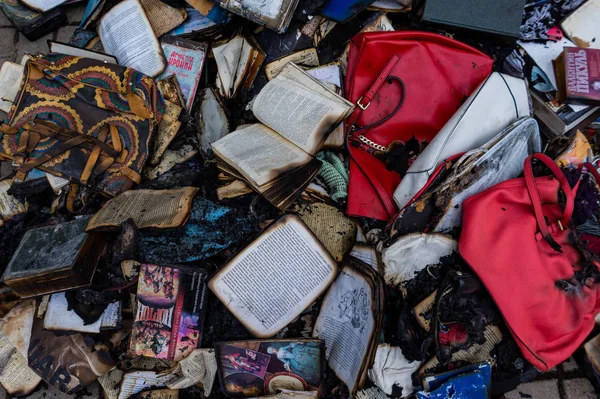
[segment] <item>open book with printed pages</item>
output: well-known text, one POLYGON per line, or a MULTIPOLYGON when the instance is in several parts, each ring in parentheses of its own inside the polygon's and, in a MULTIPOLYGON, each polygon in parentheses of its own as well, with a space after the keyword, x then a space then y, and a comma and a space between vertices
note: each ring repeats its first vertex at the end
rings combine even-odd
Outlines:
POLYGON ((383 322, 385 303, 385 283, 382 276, 370 266, 355 258, 348 256, 340 265, 341 271, 327 292, 323 300, 319 315, 315 323, 312 336, 325 341, 326 350, 326 357, 329 365, 339 379, 346 384, 352 397, 365 386, 368 371, 373 365, 383 322))
POLYGON ((210 280, 208 286, 215 295, 244 326, 257 338, 271 338, 295 319, 319 297, 323 294, 336 277, 338 269, 337 263, 324 246, 297 215, 287 214, 271 225, 255 240, 237 255, 210 280))
POLYGON ((100 19, 97 29, 98 35, 107 54, 115 56, 120 65, 127 66, 152 77, 156 77, 166 69, 167 63, 163 55, 163 51, 144 8, 140 0, 123 0, 115 6, 100 19))
POLYGON ((228 98, 233 98, 242 89, 247 89, 251 88, 266 57, 266 55, 254 38, 238 35, 226 43, 213 48, 212 52, 216 62, 218 71, 216 86, 223 97, 228 98))
POLYGON ((233 132, 212 144, 213 151, 218 159, 221 169, 245 181, 255 190, 280 209, 286 209, 307 187, 319 171, 321 164, 314 156, 321 148, 330 133, 346 118, 352 113, 354 106, 291 62, 283 70, 280 74, 263 88, 252 104, 252 111, 260 122, 233 132))

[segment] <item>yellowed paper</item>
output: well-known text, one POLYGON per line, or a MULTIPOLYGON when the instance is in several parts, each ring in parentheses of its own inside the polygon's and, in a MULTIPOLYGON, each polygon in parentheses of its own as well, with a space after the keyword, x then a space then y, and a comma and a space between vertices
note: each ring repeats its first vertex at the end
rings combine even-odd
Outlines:
POLYGON ((120 369, 115 368, 105 375, 98 378, 98 381, 102 387, 106 397, 105 399, 118 399, 120 384, 124 374, 120 369))
POLYGON ((217 188, 217 196, 219 200, 234 198, 249 194, 253 192, 252 188, 247 185, 247 184, 240 180, 234 180, 234 181, 226 185, 217 188))
POLYGON ((356 223, 345 215, 342 211, 332 206, 322 203, 296 205, 294 210, 309 228, 323 244, 335 259, 339 262, 351 251, 355 243, 357 228, 356 223))
POLYGON ((6 220, 11 218, 16 215, 23 213, 27 211, 27 205, 7 193, 10 188, 12 183, 12 179, 7 179, 0 182, 0 215, 1 219, 6 220))
POLYGON ((412 312, 420 326, 426 331, 429 332, 431 327, 431 319, 426 317, 428 313, 432 310, 434 305, 437 293, 437 289, 429 296, 412 309, 412 312))
POLYGON ((154 143, 153 150, 150 157, 149 162, 152 165, 158 165, 165 151, 177 134, 181 126, 181 122, 178 121, 180 115, 182 111, 182 108, 172 102, 165 100, 165 112, 158 128, 154 143))
POLYGON ((202 384, 205 396, 209 397, 211 393, 217 372, 217 364, 214 349, 206 348, 201 348, 195 350, 186 358, 181 361, 173 372, 170 373, 171 379, 166 382, 166 386, 172 389, 184 389, 198 384, 202 384))
POLYGON ((154 32, 157 37, 159 37, 175 28, 183 23, 187 17, 185 10, 172 7, 165 3, 159 0, 141 0, 142 5, 154 32))
POLYGON ((168 190, 140 190, 128 191, 110 200, 91 218, 86 230, 87 231, 103 228, 116 228, 128 219, 132 219, 138 228, 173 228, 182 226, 188 219, 191 208, 192 201, 198 190, 194 187, 185 187, 180 189, 168 190))
POLYGON ((0 383, 10 395, 24 395, 29 393, 34 390, 42 379, 28 366, 27 355, 29 347, 35 310, 35 300, 27 300, 19 304, 12 309, 7 314, 0 322, 0 383))
POLYGON ((271 80, 275 78, 290 61, 300 66, 307 67, 315 67, 319 66, 318 54, 316 48, 310 48, 308 49, 293 53, 289 55, 274 61, 266 65, 265 70, 268 79, 271 80))
POLYGON ((157 166, 149 167, 144 168, 143 174, 145 178, 151 180, 167 172, 173 167, 186 161, 196 156, 199 152, 191 145, 186 145, 178 150, 166 150, 160 162, 157 166))

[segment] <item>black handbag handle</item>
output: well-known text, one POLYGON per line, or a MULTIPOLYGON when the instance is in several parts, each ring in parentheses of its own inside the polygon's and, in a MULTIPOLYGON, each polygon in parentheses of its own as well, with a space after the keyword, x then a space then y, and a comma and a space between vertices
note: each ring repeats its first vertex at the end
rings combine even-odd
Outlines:
MULTIPOLYGON (((396 76, 389 76, 386 78, 389 84, 396 82, 400 85, 401 91, 401 98, 399 102, 395 108, 387 115, 381 119, 373 123, 361 127, 357 127, 354 123, 351 128, 351 133, 355 133, 359 131, 371 129, 375 127, 379 126, 391 119, 402 107, 405 101, 406 95, 406 87, 404 81, 400 78, 396 76)), ((363 107, 360 106, 360 99, 358 103, 361 110, 365 110, 369 106, 363 107)))

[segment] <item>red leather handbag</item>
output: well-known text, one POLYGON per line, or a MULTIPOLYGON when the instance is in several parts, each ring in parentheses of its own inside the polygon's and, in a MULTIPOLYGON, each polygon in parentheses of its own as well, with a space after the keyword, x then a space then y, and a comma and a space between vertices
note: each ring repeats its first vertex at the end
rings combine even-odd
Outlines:
POLYGON ((348 100, 357 104, 357 110, 351 119, 354 123, 348 134, 350 161, 350 176, 347 214, 355 216, 367 217, 387 221, 398 211, 391 195, 402 179, 399 173, 388 170, 383 162, 373 156, 373 151, 383 151, 393 141, 408 142, 413 136, 420 142, 429 142, 452 116, 463 102, 491 72, 493 60, 483 53, 461 42, 433 33, 404 31, 400 32, 378 32, 359 34, 351 40, 346 81, 346 95, 348 100))
POLYGON ((582 344, 594 326, 594 318, 600 309, 599 285, 593 282, 598 270, 598 263, 584 255, 575 244, 575 234, 569 227, 574 207, 574 194, 565 177, 552 159, 542 154, 534 154, 525 161, 524 169, 525 177, 508 180, 469 198, 463 204, 463 225, 459 243, 460 254, 480 278, 498 306, 525 358, 540 370, 546 371, 565 360, 582 344), (540 160, 549 167, 555 177, 534 177, 532 169, 532 158, 540 160), (565 206, 561 205, 559 195, 561 188, 566 199, 565 206))

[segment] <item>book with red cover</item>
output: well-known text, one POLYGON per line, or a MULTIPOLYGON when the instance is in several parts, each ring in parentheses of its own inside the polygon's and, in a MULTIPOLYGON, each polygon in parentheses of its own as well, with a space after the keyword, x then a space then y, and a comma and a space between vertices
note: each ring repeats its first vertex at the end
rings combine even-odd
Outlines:
POLYGON ((131 337, 131 349, 136 356, 140 356, 179 361, 187 356, 201 344, 206 290, 206 272, 199 269, 192 269, 176 266, 161 266, 146 264, 141 264, 140 269, 137 293, 137 299, 134 324, 131 337))
POLYGON ((553 61, 560 99, 568 103, 600 105, 600 50, 596 49, 572 47, 565 47, 563 53, 553 61))

